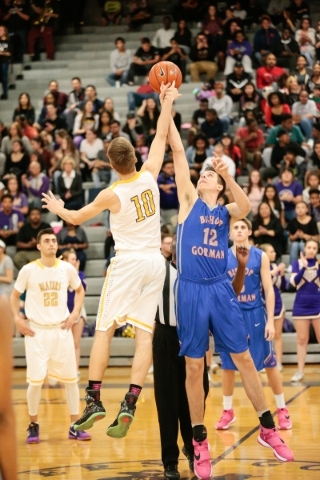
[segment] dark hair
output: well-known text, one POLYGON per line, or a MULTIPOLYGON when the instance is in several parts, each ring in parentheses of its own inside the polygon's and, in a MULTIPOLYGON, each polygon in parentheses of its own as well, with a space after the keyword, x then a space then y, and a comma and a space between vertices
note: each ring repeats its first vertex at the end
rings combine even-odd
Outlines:
POLYGON ((261 205, 265 204, 268 205, 268 206, 270 210, 270 217, 271 219, 276 218, 276 217, 269 203, 262 200, 258 207, 258 211, 255 219, 260 225, 263 224, 263 220, 260 214, 260 211, 261 205))
POLYGON ((251 192, 253 186, 251 178, 252 173, 254 172, 258 172, 260 176, 260 181, 259 179, 258 185, 259 189, 262 189, 263 187, 261 175, 260 171, 256 169, 254 169, 250 172, 249 177, 249 181, 247 189, 247 194, 248 196, 251 192))
POLYGON ((151 43, 149 38, 147 37, 143 37, 141 40, 141 44, 149 44, 151 43))
POLYGON ((206 112, 206 113, 210 113, 217 116, 217 113, 215 109, 211 108, 209 108, 206 112))
POLYGON ((282 174, 286 172, 290 172, 294 180, 294 172, 289 168, 287 167, 283 169, 280 174, 280 178, 281 178, 282 174))
POLYGON ((277 97, 279 101, 279 102, 282 106, 285 102, 285 99, 283 94, 281 92, 277 91, 270 93, 267 98, 269 107, 270 106, 271 108, 273 105, 271 100, 273 96, 277 97))
POLYGON ((72 78, 71 81, 76 80, 80 82, 81 84, 81 79, 78 77, 76 76, 72 78))
POLYGON ((31 139, 31 141, 34 141, 36 142, 41 146, 39 147, 44 148, 44 141, 42 137, 41 136, 37 136, 31 139))
POLYGON ((214 168, 211 166, 207 166, 205 169, 205 171, 210 171, 215 172, 218 178, 218 184, 222 185, 222 190, 218 193, 217 200, 225 194, 226 188, 226 182, 222 176, 216 172, 214 168))
POLYGON ((273 198, 274 204, 274 209, 278 211, 279 211, 280 214, 283 209, 282 206, 277 189, 276 189, 275 185, 271 184, 268 184, 265 188, 265 190, 262 198, 262 202, 269 203, 269 199, 267 198, 266 193, 267 189, 272 189, 274 193, 274 200, 273 198))
POLYGON ((281 117, 281 122, 283 122, 287 120, 292 119, 292 114, 286 113, 284 114, 282 114, 281 117))
POLYGON ((193 140, 193 147, 196 148, 196 144, 199 139, 204 141, 205 143, 205 148, 206 150, 209 146, 209 141, 207 137, 207 136, 202 133, 200 133, 196 135, 193 140))
POLYGON ((302 27, 302 23, 306 20, 308 20, 309 24, 309 27, 311 27, 311 18, 307 15, 303 15, 301 19, 299 29, 303 28, 302 27))
POLYGON ((54 235, 56 238, 56 236, 53 229, 51 228, 47 228, 40 231, 39 232, 36 239, 38 245, 41 241, 41 237, 45 235, 54 235))
POLYGON ((310 195, 315 194, 319 195, 320 193, 320 191, 318 189, 314 188, 313 188, 309 190, 309 198, 310 196, 310 195))
POLYGON ((171 19, 172 20, 170 15, 166 15, 163 17, 163 21, 167 19, 170 20, 171 23, 171 19))
POLYGON ((260 23, 261 23, 265 20, 269 20, 267 21, 271 22, 271 20, 269 16, 267 15, 262 15, 260 19, 260 23))
POLYGON ((20 110, 21 106, 21 102, 20 104, 21 98, 24 94, 28 99, 27 108, 29 110, 33 108, 32 104, 31 103, 30 95, 26 92, 22 92, 21 94, 20 92, 19 99, 19 103, 18 107, 20 110))
POLYGON ((18 139, 14 140, 13 139, 12 146, 14 143, 18 143, 20 146, 21 152, 24 153, 25 153, 25 148, 23 143, 20 139, 16 140, 18 139))
POLYGON ((249 126, 253 124, 253 123, 257 123, 257 120, 254 118, 248 118, 250 119, 246 119, 246 125, 249 126))
POLYGON ((121 123, 117 120, 116 119, 112 119, 109 123, 110 127, 112 124, 118 124, 116 125, 121 126, 121 123))
POLYGON ((34 207, 31 207, 29 211, 29 215, 32 213, 30 212, 37 211, 41 214, 42 214, 42 211, 40 207, 32 206, 34 207))
POLYGON ((252 86, 254 90, 253 92, 253 96, 254 98, 257 94, 257 91, 255 85, 250 81, 245 84, 247 85, 244 85, 243 90, 243 96, 246 98, 248 98, 245 92, 245 88, 248 86, 252 86))
POLYGON ((1 199, 1 202, 3 202, 3 200, 7 198, 11 200, 12 202, 14 201, 13 196, 9 193, 4 193, 4 194, 1 199))
POLYGON ((85 89, 90 88, 95 89, 93 90, 97 93, 96 87, 92 84, 88 84, 85 88, 85 89))
POLYGON ((124 38, 119 36, 119 38, 118 36, 115 40, 115 44, 119 41, 123 42, 125 44, 126 43, 124 38))
POLYGON ((58 81, 54 79, 52 79, 48 82, 48 86, 52 83, 57 83, 55 84, 59 85, 58 81))

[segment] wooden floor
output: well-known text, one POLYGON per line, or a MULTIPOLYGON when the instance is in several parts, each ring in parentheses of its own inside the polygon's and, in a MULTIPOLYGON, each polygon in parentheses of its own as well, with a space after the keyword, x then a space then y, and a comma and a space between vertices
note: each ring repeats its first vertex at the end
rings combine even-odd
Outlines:
MULTIPOLYGON (((107 418, 97 423, 91 431, 93 439, 89 442, 79 442, 67 439, 69 420, 63 388, 49 388, 46 384, 43 389, 39 417, 41 442, 37 445, 26 445, 25 441, 28 422, 26 399, 25 370, 17 369, 14 373, 14 402, 16 411, 19 448, 19 480, 38 480, 47 478, 67 480, 117 480, 159 479, 163 478, 163 471, 160 459, 160 445, 156 409, 153 394, 153 378, 150 374, 140 397, 135 419, 126 438, 119 440, 109 438, 105 434, 106 427, 114 420, 129 381, 129 368, 110 368, 107 372, 102 393, 104 404, 107 409, 107 418)), ((305 382, 294 387, 290 383, 290 377, 295 371, 292 366, 285 367, 283 374, 285 396, 293 422, 293 430, 280 433, 295 453, 295 463, 284 464, 277 461, 270 450, 262 447, 257 442, 257 418, 246 396, 237 376, 237 386, 234 397, 234 404, 237 420, 227 432, 217 432, 213 426, 219 418, 221 411, 221 370, 213 375, 206 411, 206 423, 214 468, 213 479, 218 480, 272 479, 279 480, 313 480, 320 479, 320 365, 309 365, 306 369, 305 382)), ((181 455, 179 466, 181 479, 191 479, 186 460, 181 455)), ((87 378, 87 370, 83 369, 80 385, 82 399, 87 378)), ((272 411, 276 410, 271 390, 266 386, 265 390, 272 411)), ((266 376, 262 374, 261 378, 266 383, 266 376)))

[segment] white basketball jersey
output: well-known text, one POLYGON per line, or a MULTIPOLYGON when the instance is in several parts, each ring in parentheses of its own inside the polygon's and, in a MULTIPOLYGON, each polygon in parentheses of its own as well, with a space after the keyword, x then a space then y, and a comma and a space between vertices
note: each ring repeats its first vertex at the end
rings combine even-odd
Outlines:
POLYGON ((23 267, 20 271, 14 287, 17 291, 23 293, 26 289, 26 298, 25 305, 26 317, 36 323, 43 325, 54 325, 59 324, 68 318, 69 312, 67 305, 67 296, 68 288, 77 289, 81 283, 79 276, 75 268, 69 263, 57 259, 54 266, 50 268, 43 266, 39 259, 30 263, 23 267))
POLYGON ((115 250, 141 250, 149 248, 158 248, 160 252, 161 243, 160 224, 160 198, 158 186, 151 173, 147 171, 139 172, 128 180, 116 181, 110 188, 118 197, 121 204, 121 208, 119 213, 115 214, 110 213, 110 224, 111 230, 115 243, 115 250))

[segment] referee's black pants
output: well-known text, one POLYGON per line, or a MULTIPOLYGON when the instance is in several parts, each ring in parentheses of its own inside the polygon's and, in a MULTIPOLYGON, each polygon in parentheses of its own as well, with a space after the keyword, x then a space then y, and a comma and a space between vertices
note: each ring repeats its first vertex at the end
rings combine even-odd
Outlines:
MULTIPOLYGON (((193 447, 192 442, 193 434, 185 385, 186 377, 185 358, 178 355, 180 349, 176 327, 156 323, 153 340, 154 389, 160 430, 161 448, 162 461, 165 469, 170 464, 178 464, 179 448, 177 443, 178 437, 179 423, 181 435, 187 452, 193 458, 193 447)), ((205 363, 204 374, 204 385, 205 397, 207 397, 209 390, 209 384, 207 371, 205 363)))

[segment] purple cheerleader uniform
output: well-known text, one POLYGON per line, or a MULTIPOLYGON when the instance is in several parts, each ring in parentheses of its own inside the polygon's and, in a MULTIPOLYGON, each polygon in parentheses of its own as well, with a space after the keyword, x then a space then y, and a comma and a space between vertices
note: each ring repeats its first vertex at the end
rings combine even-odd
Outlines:
MULTIPOLYGON (((70 313, 71 311, 72 313, 74 306, 75 291, 72 289, 68 289, 67 296, 67 305, 70 313)), ((78 274, 81 281, 83 287, 86 292, 87 286, 85 274, 81 271, 79 271, 78 274)), ((82 309, 80 317, 81 316, 84 316, 84 318, 86 317, 82 309)))
MULTIPOLYGON (((275 297, 275 301, 274 320, 279 320, 277 319, 283 318, 282 317, 284 313, 284 307, 281 296, 281 291, 283 291, 287 289, 287 284, 285 276, 281 276, 278 272, 276 275, 272 275, 272 280, 274 291, 275 297)), ((278 266, 274 263, 269 265, 271 266, 270 267, 271 271, 278 266)))
POLYGON ((291 283, 296 286, 296 295, 293 307, 293 319, 307 319, 318 318, 320 314, 320 268, 316 259, 308 259, 308 268, 303 267, 301 260, 295 261, 292 266, 292 273, 297 275, 291 277, 291 283))

